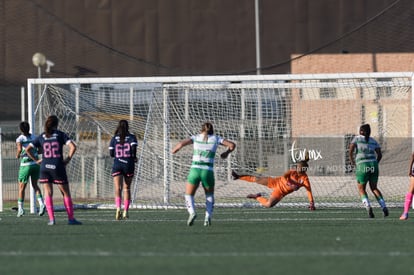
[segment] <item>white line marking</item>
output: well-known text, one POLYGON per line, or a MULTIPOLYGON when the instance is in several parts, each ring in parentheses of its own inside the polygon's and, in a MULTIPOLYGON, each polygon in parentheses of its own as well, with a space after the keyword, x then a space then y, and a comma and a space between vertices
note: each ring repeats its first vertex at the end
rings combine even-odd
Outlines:
POLYGON ((99 251, 0 251, 0 256, 14 257, 31 256, 54 256, 58 257, 65 256, 67 257, 72 256, 99 257, 111 257, 115 256, 132 257, 299 257, 297 256, 306 257, 356 257, 354 256, 363 257, 379 256, 390 257, 413 257, 414 252, 386 251, 382 252, 374 251, 311 251, 293 252, 285 251, 263 252, 231 252, 233 251, 225 252, 153 252, 149 251, 145 252, 133 252, 127 253, 123 252, 99 251))

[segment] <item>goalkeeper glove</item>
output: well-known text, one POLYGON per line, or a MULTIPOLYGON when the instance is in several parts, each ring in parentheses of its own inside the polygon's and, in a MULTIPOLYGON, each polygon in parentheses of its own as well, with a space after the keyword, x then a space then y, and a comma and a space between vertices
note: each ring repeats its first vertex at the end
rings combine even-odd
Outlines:
POLYGON ((220 155, 222 159, 226 159, 231 152, 232 151, 228 150, 224 152, 220 155))
POLYGON ((311 202, 308 208, 312 211, 316 210, 314 203, 315 202, 311 202))

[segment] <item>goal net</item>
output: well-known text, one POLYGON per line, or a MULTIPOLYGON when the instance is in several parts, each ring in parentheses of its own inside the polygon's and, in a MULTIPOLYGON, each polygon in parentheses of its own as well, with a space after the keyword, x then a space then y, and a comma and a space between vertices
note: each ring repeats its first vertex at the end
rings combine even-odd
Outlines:
MULTIPOLYGON (((113 159, 109 156, 108 145, 119 120, 124 119, 129 120, 130 130, 138 137, 138 160, 132 187, 133 207, 183 207, 185 185, 192 158, 192 147, 188 146, 172 156, 171 151, 176 143, 199 132, 203 123, 208 121, 213 123, 216 134, 237 143, 237 149, 224 161, 218 155, 226 149, 221 146, 216 157, 215 170, 216 183, 215 190, 216 206, 250 207, 258 204, 246 198, 249 193, 262 193, 268 196, 272 191, 257 184, 231 179, 231 169, 241 173, 269 176, 280 176, 307 153, 310 157, 308 173, 317 207, 360 205, 355 176, 349 165, 348 147, 352 137, 358 133, 359 125, 369 123, 372 129, 372 135, 382 146, 383 158, 380 164, 379 187, 389 205, 402 203, 408 182, 407 172, 412 148, 412 73, 364 73, 357 74, 285 75, 179 77, 28 79, 29 120, 36 135, 43 131, 43 125, 47 116, 53 114, 60 118, 59 128, 68 133, 78 144, 78 152, 67 167, 73 199, 77 205, 104 207, 114 207, 113 180, 110 175, 113 159)), ((280 206, 304 206, 308 204, 306 192, 303 188, 283 198, 280 206)), ((200 188, 195 198, 197 203, 204 206, 204 194, 200 188)))

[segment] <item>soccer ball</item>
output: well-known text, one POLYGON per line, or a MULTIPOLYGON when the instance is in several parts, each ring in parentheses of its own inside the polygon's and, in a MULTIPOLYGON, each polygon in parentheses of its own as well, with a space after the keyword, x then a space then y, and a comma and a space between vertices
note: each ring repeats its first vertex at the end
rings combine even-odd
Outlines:
POLYGON ((46 64, 46 58, 44 54, 38 52, 34 54, 32 58, 33 65, 37 67, 42 66, 46 64))

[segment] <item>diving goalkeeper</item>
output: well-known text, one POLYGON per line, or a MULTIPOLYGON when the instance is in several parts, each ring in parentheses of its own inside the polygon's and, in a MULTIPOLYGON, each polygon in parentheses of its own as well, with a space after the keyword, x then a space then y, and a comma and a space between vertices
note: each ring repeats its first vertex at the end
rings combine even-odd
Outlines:
POLYGON ((292 169, 285 172, 283 176, 272 178, 274 177, 258 177, 251 175, 238 175, 236 172, 232 171, 232 176, 234 180, 238 180, 237 179, 255 183, 266 186, 273 190, 269 198, 263 197, 260 193, 254 194, 249 194, 247 198, 255 199, 262 205, 267 208, 273 207, 279 202, 287 195, 297 190, 302 187, 306 188, 309 201, 309 210, 316 210, 315 205, 310 183, 308 176, 306 172, 308 168, 307 159, 296 164, 296 169, 292 169))

